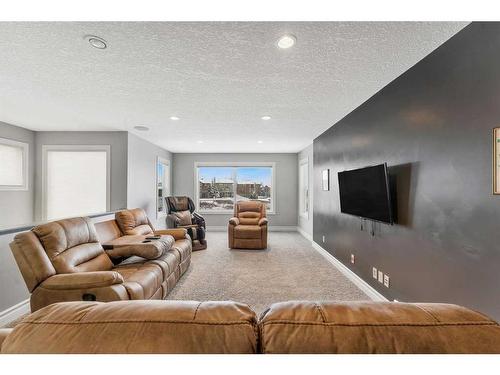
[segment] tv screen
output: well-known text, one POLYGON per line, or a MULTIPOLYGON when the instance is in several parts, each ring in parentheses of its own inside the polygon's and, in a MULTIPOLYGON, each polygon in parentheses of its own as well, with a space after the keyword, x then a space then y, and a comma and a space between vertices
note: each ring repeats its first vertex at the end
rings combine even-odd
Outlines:
POLYGON ((364 218, 393 224, 393 219, 387 166, 385 163, 379 165, 341 172, 338 173, 341 212, 364 218))

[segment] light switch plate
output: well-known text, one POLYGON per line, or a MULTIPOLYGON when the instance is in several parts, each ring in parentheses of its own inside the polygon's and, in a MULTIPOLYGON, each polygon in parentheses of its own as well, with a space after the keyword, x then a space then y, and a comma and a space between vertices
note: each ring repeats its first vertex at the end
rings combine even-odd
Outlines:
POLYGON ((389 288, 390 286, 390 279, 388 275, 384 275, 384 282, 383 282, 385 287, 389 288))
POLYGON ((378 281, 379 283, 383 283, 384 279, 384 275, 382 271, 378 271, 378 281))
POLYGON ((377 269, 378 268, 373 267, 372 268, 372 277, 375 279, 377 279, 377 274, 378 276, 377 269))

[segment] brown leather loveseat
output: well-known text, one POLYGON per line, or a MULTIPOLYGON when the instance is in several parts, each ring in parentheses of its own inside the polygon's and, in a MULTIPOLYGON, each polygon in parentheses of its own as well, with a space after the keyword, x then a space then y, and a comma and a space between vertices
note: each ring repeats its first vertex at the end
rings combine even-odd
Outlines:
POLYGON ((500 326, 488 317, 460 306, 447 304, 416 304, 381 302, 359 302, 343 303, 298 301, 273 304, 260 318, 246 305, 233 302, 151 301, 121 301, 108 303, 88 302, 71 302, 51 305, 28 316, 13 329, 0 330, 1 353, 248 353, 325 353, 334 354, 383 353, 387 354, 458 353, 500 353, 500 326))
POLYGON ((267 248, 267 241, 268 221, 266 217, 266 204, 258 201, 240 201, 235 204, 234 209, 234 217, 229 220, 228 229, 228 240, 229 248, 234 249, 263 249, 267 248))
MULTIPOLYGON (((31 312, 56 302, 89 300, 108 301, 139 299, 163 299, 189 265, 190 253, 190 243, 184 230, 163 233, 176 236, 177 242, 170 236, 161 241, 161 246, 143 246, 138 250, 143 250, 145 257, 135 256, 127 256, 114 259, 103 249, 94 225, 89 218, 74 218, 52 222, 37 226, 30 231, 17 234, 10 246, 28 289, 31 293, 31 312)), ((113 235, 122 236, 118 228, 113 235)), ((133 248, 127 247, 125 253, 133 248)))

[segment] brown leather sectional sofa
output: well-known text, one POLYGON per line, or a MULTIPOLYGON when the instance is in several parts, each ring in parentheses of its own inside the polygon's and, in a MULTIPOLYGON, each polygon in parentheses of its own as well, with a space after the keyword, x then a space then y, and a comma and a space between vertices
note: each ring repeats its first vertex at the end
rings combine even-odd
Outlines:
POLYGON ((27 317, 13 329, 0 330, 1 353, 263 353, 267 354, 288 353, 394 353, 500 353, 500 326, 488 317, 460 306, 445 304, 420 304, 365 302, 340 303, 326 302, 288 302, 273 304, 260 318, 246 305, 233 302, 151 301, 121 301, 108 303, 90 302, 75 302, 59 303, 46 307, 27 317))
POLYGON ((87 218, 76 218, 57 221, 37 226, 30 231, 17 234, 10 246, 31 295, 31 312, 56 302, 90 300, 107 301, 143 299, 164 299, 189 266, 191 257, 191 242, 184 229, 154 231, 143 210, 125 210, 116 214, 116 219, 95 225, 87 218), (143 243, 145 237, 152 234, 163 235, 162 241, 154 241, 143 243))

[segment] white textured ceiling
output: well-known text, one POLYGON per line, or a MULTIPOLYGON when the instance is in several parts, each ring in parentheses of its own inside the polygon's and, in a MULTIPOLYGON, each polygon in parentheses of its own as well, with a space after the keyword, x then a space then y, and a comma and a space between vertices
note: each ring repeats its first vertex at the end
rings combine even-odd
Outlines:
POLYGON ((2 22, 0 28, 0 121, 36 130, 127 130, 173 152, 297 152, 309 144, 317 136, 463 28, 467 23, 433 22, 226 22, 222 23, 180 22, 118 22, 12 23, 2 22), (297 45, 287 51, 275 47, 276 39, 286 33, 293 33, 297 38, 297 45), (108 42, 107 50, 93 49, 83 37, 88 34, 100 36, 108 42), (150 132, 138 132, 132 128, 137 125, 149 126, 150 132), (273 116, 269 122, 260 120, 263 115, 273 116), (169 116, 180 116, 180 121, 170 121, 169 116))

